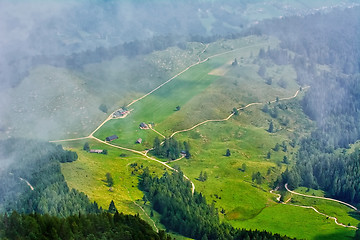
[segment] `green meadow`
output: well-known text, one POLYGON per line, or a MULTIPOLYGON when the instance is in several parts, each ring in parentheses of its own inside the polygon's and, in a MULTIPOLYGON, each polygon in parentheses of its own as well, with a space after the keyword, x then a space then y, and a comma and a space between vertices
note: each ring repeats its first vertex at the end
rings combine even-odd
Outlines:
MULTIPOLYGON (((239 45, 237 49, 233 47, 237 44, 244 44, 244 41, 230 41, 232 48, 231 52, 213 57, 206 61, 193 67, 143 99, 128 107, 131 112, 126 118, 112 120, 108 122, 93 135, 100 139, 104 139, 108 136, 115 134, 119 136, 118 140, 113 141, 114 144, 118 144, 122 146, 134 147, 134 141, 139 137, 146 139, 143 149, 151 147, 151 143, 155 135, 152 131, 146 130, 139 130, 140 122, 151 123, 155 129, 167 136, 171 135, 174 131, 188 128, 204 120, 211 119, 225 118, 229 115, 233 107, 240 107, 252 102, 265 102, 273 100, 277 97, 288 97, 294 94, 298 87, 294 85, 283 91, 279 91, 277 87, 271 87, 267 92, 268 87, 260 77, 256 73, 258 69, 257 65, 249 62, 253 61, 250 57, 252 51, 256 53, 262 48, 266 48, 270 45, 274 46, 277 41, 260 38, 258 39, 253 39, 244 46, 239 45), (235 68, 230 65, 235 58, 244 59, 244 63, 235 68), (181 107, 181 111, 176 111, 177 106, 181 107)), ((219 54, 209 47, 204 54, 219 54)), ((222 46, 223 51, 229 50, 225 42, 222 46)), ((284 74, 281 70, 277 74, 284 74)), ((140 146, 136 146, 135 149, 140 149, 140 146)))
POLYGON ((354 237, 355 230, 342 227, 335 225, 334 221, 316 213, 312 209, 308 209, 282 204, 276 204, 278 205, 263 209, 263 211, 254 218, 244 221, 229 221, 233 226, 241 228, 252 229, 266 230, 301 239, 321 239, 325 240, 329 239, 333 240, 342 239, 348 239, 354 237))
MULTIPOLYGON (((360 222, 360 214, 355 211, 349 207, 339 203, 327 200, 313 198, 305 197, 297 195, 292 194, 290 202, 292 204, 310 206, 314 207, 322 213, 337 218, 340 223, 347 225, 357 226, 360 222)), ((294 191, 307 195, 314 196, 319 196, 323 197, 325 192, 318 190, 309 189, 301 187, 294 191)))
MULTIPOLYGON (((261 103, 239 111, 239 116, 234 116, 227 121, 209 122, 189 131, 176 134, 175 139, 190 142, 192 158, 169 163, 173 167, 179 167, 194 183, 197 191, 201 192, 210 204, 214 203, 220 212, 220 218, 236 227, 265 230, 293 237, 311 239, 335 239, 354 235, 354 230, 339 227, 331 220, 327 219, 311 210, 277 203, 275 195, 271 194, 272 184, 280 174, 293 164, 293 159, 298 147, 290 142, 308 134, 313 127, 313 123, 301 111, 300 101, 306 90, 301 91, 296 99, 275 101, 276 98, 290 98, 301 87, 297 85, 295 72, 291 65, 277 66, 269 60, 258 60, 256 56, 261 48, 276 47, 278 43, 275 39, 269 39, 265 37, 249 37, 244 39, 221 41, 209 45, 201 58, 208 60, 191 68, 145 98, 129 106, 130 113, 126 118, 110 120, 93 135, 102 140, 114 133, 120 137, 111 144, 138 150, 144 150, 152 147, 154 138, 159 135, 150 129, 144 131, 138 127, 141 122, 149 123, 163 135, 169 136, 176 131, 187 129, 205 120, 212 119, 223 119, 230 115, 233 108, 239 108, 254 102, 261 103), (274 81, 269 85, 258 73, 260 63, 266 65, 266 77, 271 77, 274 81), (207 180, 203 182, 197 179, 202 171, 207 173, 207 180), (276 117, 264 111, 265 106, 272 111, 277 111, 276 117), (261 181, 254 181, 253 175, 259 172, 261 181), (272 121, 275 130, 268 133, 269 125, 272 121), (142 144, 134 144, 139 137, 143 139, 142 144), (227 148, 231 151, 231 156, 225 156, 227 148), (286 146, 275 150, 276 144, 286 146), (232 66, 235 57, 239 64, 232 66), (285 81, 286 85, 280 86, 279 81, 285 81), (288 162, 282 161, 286 155, 288 162), (176 106, 180 106, 180 110, 176 111, 176 106)), ((69 186, 82 191, 104 208, 108 207, 109 202, 113 199, 119 210, 128 213, 140 213, 144 219, 152 223, 133 201, 142 206, 149 215, 151 211, 149 204, 142 201, 143 194, 137 187, 140 169, 135 170, 131 164, 148 166, 154 174, 161 175, 166 169, 160 164, 133 153, 102 144, 93 139, 88 141, 92 149, 108 149, 108 155, 91 154, 81 150, 85 141, 69 142, 63 145, 79 153, 79 159, 72 163, 62 164, 62 169, 69 186), (104 181, 107 171, 114 176, 114 186, 111 192, 104 181)), ((305 199, 293 196, 294 203, 317 205, 326 214, 338 216, 345 223, 357 224, 357 220, 351 217, 344 206, 305 199)), ((158 214, 154 213, 153 220, 161 227, 158 214)), ((200 53, 201 46, 196 46, 196 54, 200 53)), ((141 98, 140 91, 132 95, 141 98)), ((133 98, 129 98, 123 105, 130 102, 133 98)))

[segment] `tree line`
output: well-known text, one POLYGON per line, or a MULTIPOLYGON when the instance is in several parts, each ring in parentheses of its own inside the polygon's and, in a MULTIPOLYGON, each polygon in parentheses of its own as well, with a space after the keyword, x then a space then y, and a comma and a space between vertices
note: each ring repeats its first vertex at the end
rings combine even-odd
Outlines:
POLYGON ((171 240, 171 237, 161 230, 158 233, 153 230, 150 225, 140 218, 139 215, 125 215, 116 211, 115 214, 106 213, 92 214, 82 214, 72 215, 65 218, 51 216, 47 214, 43 215, 35 213, 33 214, 20 214, 15 211, 10 214, 0 215, 0 239, 22 239, 26 240, 35 239, 47 239, 51 240, 56 239, 82 239, 87 240, 106 239, 129 240, 127 239, 171 240))

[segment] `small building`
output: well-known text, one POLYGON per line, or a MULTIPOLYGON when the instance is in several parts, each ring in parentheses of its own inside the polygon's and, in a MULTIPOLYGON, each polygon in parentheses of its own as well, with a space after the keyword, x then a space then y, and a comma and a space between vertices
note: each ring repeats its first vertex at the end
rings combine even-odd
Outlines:
POLYGON ((143 129, 149 129, 149 127, 146 123, 143 122, 140 124, 140 128, 143 129))
POLYGON ((97 149, 92 149, 88 152, 93 153, 97 153, 99 154, 103 153, 103 150, 97 149))
POLYGON ((141 144, 142 142, 142 138, 141 138, 137 139, 138 140, 134 143, 138 144, 141 144))
POLYGON ((179 153, 184 157, 186 156, 186 152, 187 151, 183 150, 179 153))
POLYGON ((112 141, 119 138, 118 137, 117 135, 111 135, 113 136, 106 137, 106 141, 112 141))
POLYGON ((121 118, 126 116, 129 112, 130 111, 125 110, 122 108, 120 108, 120 109, 114 112, 113 114, 113 118, 121 118))

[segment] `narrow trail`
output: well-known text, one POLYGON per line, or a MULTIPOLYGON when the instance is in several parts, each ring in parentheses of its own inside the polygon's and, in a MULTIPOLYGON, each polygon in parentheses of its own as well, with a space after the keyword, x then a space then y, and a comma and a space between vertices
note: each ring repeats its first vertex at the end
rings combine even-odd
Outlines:
MULTIPOLYGON (((27 180, 20 177, 18 177, 21 181, 25 182, 30 188, 33 192, 34 188, 27 180)), ((14 174, 10 172, 9 175, 14 176, 14 174)))
POLYGON ((159 230, 156 225, 154 221, 146 212, 138 203, 135 202, 137 201, 134 201, 128 188, 124 185, 122 186, 126 189, 131 200, 139 209, 140 207, 140 210, 149 218, 152 223, 154 227, 156 230, 156 232, 159 232, 159 230))
MULTIPOLYGON (((346 225, 342 223, 339 223, 337 218, 335 217, 330 216, 326 214, 322 213, 314 207, 312 206, 308 206, 292 204, 288 203, 291 199, 290 197, 286 202, 281 202, 282 204, 292 206, 299 207, 307 209, 311 209, 317 213, 321 215, 326 217, 326 218, 334 220, 335 224, 342 227, 349 228, 358 229, 356 226, 346 225)), ((286 190, 291 193, 293 194, 302 196, 307 197, 318 198, 320 199, 334 201, 345 205, 355 210, 357 210, 356 208, 351 205, 334 199, 319 197, 302 194, 292 191, 288 189, 287 182, 285 185, 286 190)), ((281 195, 273 192, 277 190, 276 188, 275 190, 271 190, 270 193, 275 195, 279 197, 277 197, 278 202, 280 202, 280 199, 281 195)))
POLYGON ((323 197, 314 196, 308 195, 303 194, 292 191, 288 188, 288 184, 286 182, 285 187, 285 189, 289 192, 296 195, 307 197, 321 199, 325 200, 332 201, 345 205, 355 210, 356 211, 358 211, 358 209, 354 206, 345 202, 339 200, 323 197))
POLYGON ((53 143, 60 142, 74 141, 86 139, 90 137, 91 136, 86 136, 88 137, 83 137, 71 139, 57 140, 48 141, 53 143))
POLYGON ((112 119, 113 114, 114 112, 110 114, 97 128, 92 132, 91 133, 88 137, 92 137, 95 132, 99 130, 105 123, 112 119))
POLYGON ((182 71, 178 73, 160 85, 146 94, 139 98, 134 100, 129 104, 126 106, 129 107, 135 103, 141 100, 154 92, 168 83, 190 69, 191 68, 204 62, 208 60, 208 58, 201 60, 201 54, 203 54, 206 50, 208 47, 208 43, 198 56, 198 62, 195 63, 189 66, 182 71))
POLYGON ((182 160, 185 156, 181 156, 180 158, 174 160, 170 160, 165 163, 171 163, 182 160))
MULTIPOLYGON (((201 55, 206 51, 209 46, 209 44, 206 44, 205 47, 199 55, 198 53, 198 60, 200 63, 201 59, 201 55)), ((202 44, 204 45, 203 42, 202 44)))
POLYGON ((270 190, 270 192, 271 194, 276 195, 276 199, 279 203, 281 200, 281 195, 273 192, 278 190, 278 188, 277 188, 273 190, 270 190))
MULTIPOLYGON (((179 133, 190 131, 200 126, 209 122, 219 122, 228 121, 234 114, 235 113, 231 113, 227 118, 222 119, 210 120, 206 120, 197 124, 192 127, 187 129, 181 130, 175 132, 170 135, 170 138, 179 133)), ((243 107, 237 108, 238 112, 239 110, 243 110, 252 106, 257 105, 261 105, 266 103, 257 102, 253 102, 255 103, 251 103, 243 107)), ((300 91, 301 90, 297 90, 295 94, 293 96, 285 98, 278 99, 278 101, 290 100, 296 98, 298 95, 300 91)), ((273 100, 269 102, 272 103, 277 102, 277 100, 273 100)), ((310 88, 308 87, 309 86, 305 87, 302 89, 310 88)))
POLYGON ((26 180, 20 177, 19 178, 20 180, 25 182, 30 188, 33 192, 34 188, 27 180, 26 180))
POLYGON ((151 123, 149 126, 150 129, 159 135, 163 138, 165 139, 166 137, 162 134, 156 130, 151 126, 151 123))

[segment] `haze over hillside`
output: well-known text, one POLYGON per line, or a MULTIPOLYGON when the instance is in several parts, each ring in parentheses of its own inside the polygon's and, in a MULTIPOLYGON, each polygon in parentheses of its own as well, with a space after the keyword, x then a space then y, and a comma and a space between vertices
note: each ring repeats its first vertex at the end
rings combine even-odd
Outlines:
POLYGON ((0 218, 0 239, 40 238, 45 235, 52 239, 113 239, 119 236, 137 239, 150 237, 154 239, 283 239, 349 239, 360 236, 360 148, 360 63, 360 3, 356 0, 239 1, 235 0, 125 1, 106 0, 86 1, 4 1, 0 3, 0 138, 0 218), (52 222, 51 233, 43 227, 44 222, 52 222), (87 229, 85 222, 93 224, 92 230, 87 229))
MULTIPOLYGON (((356 1, 323 1, 317 2, 297 1, 290 4, 285 1, 263 1, 258 2, 248 1, 176 1, 96 1, 90 3, 86 1, 54 1, 50 2, 26 1, 2 1, 0 11, 0 32, 3 37, 0 41, 1 88, 2 93, 0 130, 8 136, 19 136, 24 132, 31 131, 31 135, 47 139, 55 139, 67 135, 68 127, 76 136, 80 125, 70 126, 61 116, 67 116, 76 109, 80 110, 78 118, 84 125, 79 135, 89 131, 97 122, 92 123, 86 118, 94 118, 100 120, 103 116, 98 110, 98 106, 103 103, 98 98, 103 98, 104 94, 94 93, 93 87, 97 88, 111 76, 118 76, 116 84, 122 87, 121 96, 129 87, 121 81, 133 81, 139 76, 133 77, 123 74, 124 70, 102 69, 91 73, 99 79, 89 80, 89 77, 77 74, 84 66, 84 59, 90 63, 111 59, 115 55, 104 57, 104 50, 124 43, 130 43, 122 47, 126 50, 139 48, 136 41, 151 40, 159 46, 147 47, 146 52, 179 44, 184 48, 184 41, 208 41, 215 36, 226 36, 236 34, 266 18, 276 18, 293 15, 304 15, 319 11, 324 12, 329 11, 333 8, 353 7, 356 1), (78 99, 85 95, 89 96, 85 103, 80 103, 78 99), (63 92, 55 95, 50 92, 54 88, 63 92), (75 72, 69 71, 61 68, 75 68, 75 72), (45 81, 51 89, 41 86, 45 81), (176 41, 166 39, 166 36, 172 36, 176 41), (11 116, 14 112, 16 116, 16 124, 11 116), (49 64, 60 68, 43 67, 49 64), (74 102, 74 110, 70 106, 70 102, 74 102), (43 95, 40 100, 35 97, 39 95, 43 95), (157 36, 165 36, 163 40, 157 36), (28 83, 21 84, 24 79, 28 83), (81 112, 84 108, 88 112, 81 112), (72 55, 77 52, 81 55, 72 55), (43 132, 49 131, 50 135, 43 132), (92 85, 95 80, 96 86, 92 85)), ((142 92, 150 91, 157 81, 150 75, 141 88, 136 90, 142 92)), ((137 50, 123 54, 132 56, 143 53, 137 50)), ((102 84, 101 88, 114 83, 113 81, 102 84)), ((163 77, 158 82, 165 81, 167 76, 163 77)), ((110 52, 117 51, 115 47, 110 52)))

